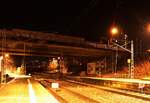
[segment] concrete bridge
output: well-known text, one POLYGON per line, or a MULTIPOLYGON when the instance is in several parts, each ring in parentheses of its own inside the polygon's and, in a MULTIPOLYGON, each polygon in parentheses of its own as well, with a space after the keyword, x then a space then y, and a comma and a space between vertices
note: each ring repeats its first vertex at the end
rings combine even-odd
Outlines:
POLYGON ((46 56, 55 55, 74 56, 82 56, 95 57, 111 55, 114 50, 115 52, 115 49, 110 46, 109 46, 106 44, 93 43, 88 41, 85 41, 84 38, 75 37, 60 35, 62 34, 50 33, 36 32, 27 30, 15 29, 8 30, 4 29, 1 29, 0 32, 0 49, 1 53, 6 52, 11 54, 12 55, 19 55, 38 56, 46 56))

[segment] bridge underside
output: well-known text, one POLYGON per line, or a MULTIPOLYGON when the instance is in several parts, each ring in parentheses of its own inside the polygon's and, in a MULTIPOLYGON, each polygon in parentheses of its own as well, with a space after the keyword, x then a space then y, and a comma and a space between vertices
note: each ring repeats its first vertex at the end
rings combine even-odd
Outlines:
POLYGON ((0 30, 0 49, 1 53, 2 53, 6 52, 11 54, 12 55, 18 55, 37 56, 45 56, 50 57, 48 56, 54 55, 73 56, 77 56, 81 57, 82 56, 91 57, 95 57, 106 56, 111 55, 114 50, 110 49, 102 48, 96 48, 89 45, 87 43, 83 38, 72 37, 60 35, 55 35, 51 33, 34 32, 30 31, 22 30, 17 30, 13 29, 11 30, 7 30, 3 29, 5 30, 0 30))
POLYGON ((65 46, 52 44, 38 43, 40 42, 35 43, 31 42, 15 41, 11 40, 6 40, 6 42, 5 42, 1 40, 0 41, 0 48, 1 46, 0 50, 2 54, 2 52, 10 53, 12 55, 18 55, 35 56, 47 56, 47 57, 52 55, 56 55, 73 56, 81 56, 94 57, 98 57, 106 55, 106 56, 111 55, 112 51, 112 50, 99 49, 89 48, 75 47, 69 46, 65 46))

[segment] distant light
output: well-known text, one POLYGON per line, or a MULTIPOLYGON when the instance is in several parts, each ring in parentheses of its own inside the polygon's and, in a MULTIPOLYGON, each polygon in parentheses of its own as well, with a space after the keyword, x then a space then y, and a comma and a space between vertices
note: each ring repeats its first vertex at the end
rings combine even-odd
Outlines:
POLYGON ((147 52, 150 52, 150 49, 148 49, 147 52))
POLYGON ((58 57, 58 60, 60 60, 60 57, 58 57))
POLYGON ((4 57, 7 57, 8 59, 9 55, 8 53, 4 55, 6 56, 4 57))
POLYGON ((31 76, 30 72, 28 75, 31 76))
POLYGON ((150 23, 147 27, 147 30, 150 34, 150 23))

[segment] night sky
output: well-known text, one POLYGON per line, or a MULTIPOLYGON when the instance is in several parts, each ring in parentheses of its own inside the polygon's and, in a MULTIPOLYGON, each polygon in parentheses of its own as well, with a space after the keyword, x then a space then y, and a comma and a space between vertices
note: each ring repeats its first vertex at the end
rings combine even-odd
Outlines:
POLYGON ((0 27, 3 28, 18 28, 37 31, 48 32, 55 32, 60 33, 66 35, 81 37, 83 37, 87 40, 94 41, 99 41, 100 39, 104 39, 109 37, 109 31, 111 26, 114 25, 118 26, 123 34, 127 34, 130 40, 131 39, 139 39, 143 40, 143 45, 148 48, 150 48, 150 33, 147 32, 146 28, 148 24, 149 22, 150 24, 150 0, 52 0, 46 1, 42 0, 28 1, 23 1, 21 0, 17 2, 12 1, 6 2, 1 2, 0 11, 0 27))

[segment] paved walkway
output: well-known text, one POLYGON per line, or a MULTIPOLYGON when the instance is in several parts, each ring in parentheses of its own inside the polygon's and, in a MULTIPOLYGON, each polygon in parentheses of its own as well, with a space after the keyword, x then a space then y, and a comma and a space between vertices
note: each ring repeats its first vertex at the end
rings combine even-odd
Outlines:
POLYGON ((29 78, 17 78, 13 80, 7 84, 6 84, 2 86, 1 84, 0 91, 0 103, 59 103, 46 89, 37 82, 29 78))

